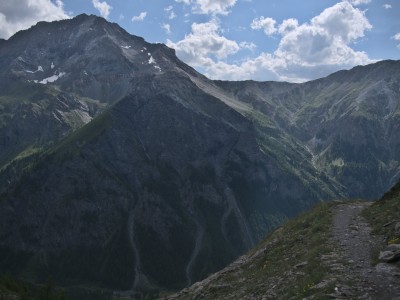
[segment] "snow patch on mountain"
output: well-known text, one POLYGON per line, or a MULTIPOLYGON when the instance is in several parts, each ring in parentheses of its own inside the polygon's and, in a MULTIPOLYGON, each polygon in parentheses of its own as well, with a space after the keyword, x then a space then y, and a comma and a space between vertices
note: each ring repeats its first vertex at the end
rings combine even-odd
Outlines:
MULTIPOLYGON (((43 72, 44 71, 42 67, 42 66, 39 65, 37 70, 36 71, 26 70, 24 71, 27 73, 33 73, 31 74, 38 72, 43 72)), ((21 59, 22 61, 22 58, 21 59)))
POLYGON ((148 61, 149 64, 155 64, 156 62, 154 58, 150 55, 150 57, 148 61))
POLYGON ((66 73, 65 72, 61 72, 57 75, 55 74, 40 81, 36 80, 33 81, 36 83, 38 83, 45 84, 54 82, 60 78, 64 76, 65 76, 66 73))

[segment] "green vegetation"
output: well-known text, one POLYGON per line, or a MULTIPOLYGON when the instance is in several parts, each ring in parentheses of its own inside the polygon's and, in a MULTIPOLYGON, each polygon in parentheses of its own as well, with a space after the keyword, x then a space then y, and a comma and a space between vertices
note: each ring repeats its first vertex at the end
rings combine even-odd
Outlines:
POLYGON ((58 155, 67 154, 74 154, 79 153, 79 149, 85 144, 90 142, 101 134, 105 129, 109 127, 111 120, 110 114, 107 111, 102 114, 81 128, 75 131, 62 141, 55 147, 48 152, 53 153, 58 153, 58 155))
POLYGON ((396 243, 400 243, 400 236, 395 235, 395 227, 396 223, 400 223, 400 182, 399 182, 379 200, 377 201, 367 209, 363 213, 364 217, 368 220, 373 231, 371 232, 374 234, 384 235, 387 239, 388 244, 396 243))
POLYGON ((53 285, 53 281, 50 278, 45 285, 36 285, 20 280, 16 279, 10 275, 4 275, 0 277, 0 299, 3 300, 110 300, 112 293, 112 291, 91 288, 89 287, 57 287, 53 285))
POLYGON ((2 166, 0 166, 0 172, 4 171, 5 169, 14 163, 18 161, 26 159, 30 157, 34 157, 34 155, 39 155, 42 150, 42 148, 38 147, 30 146, 28 147, 13 157, 13 159, 9 161, 5 164, 2 166))
MULTIPOLYGON (((328 279, 328 267, 320 263, 322 256, 332 252, 328 242, 330 235, 330 230, 332 222, 332 208, 336 203, 320 203, 310 211, 290 221, 275 231, 260 244, 243 258, 244 262, 223 271, 223 275, 218 276, 207 286, 201 292, 206 299, 222 299, 233 298, 240 299, 251 294, 255 299, 268 294, 276 299, 301 299, 312 295, 320 299, 333 290, 334 286, 328 283, 322 287, 315 288, 316 285, 328 279)), ((189 293, 182 299, 194 299, 195 295, 189 293)))
POLYGON ((17 280, 13 278, 9 275, 5 275, 0 278, 0 299, 5 300, 64 300, 66 299, 64 291, 55 288, 51 280, 48 281, 46 285, 38 287, 28 285, 28 284, 22 281, 17 280))

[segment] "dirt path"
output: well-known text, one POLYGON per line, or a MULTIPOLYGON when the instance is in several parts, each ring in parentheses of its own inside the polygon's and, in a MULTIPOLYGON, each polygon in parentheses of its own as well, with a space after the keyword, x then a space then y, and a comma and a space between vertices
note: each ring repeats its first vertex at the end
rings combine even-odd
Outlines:
POLYGON ((390 264, 382 263, 374 266, 371 261, 373 256, 382 244, 384 238, 370 235, 370 229, 365 221, 360 215, 361 211, 371 203, 353 203, 340 205, 334 210, 332 231, 333 237, 333 242, 336 249, 336 255, 325 257, 325 261, 332 271, 335 271, 338 278, 335 290, 335 294, 331 295, 334 299, 400 299, 400 278, 394 266, 390 264))

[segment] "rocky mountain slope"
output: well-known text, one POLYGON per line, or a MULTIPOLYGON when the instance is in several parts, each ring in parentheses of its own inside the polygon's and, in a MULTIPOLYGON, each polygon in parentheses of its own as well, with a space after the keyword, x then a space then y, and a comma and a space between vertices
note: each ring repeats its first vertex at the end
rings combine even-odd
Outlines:
POLYGON ((381 196, 383 192, 396 183, 400 174, 400 137, 398 133, 400 124, 400 63, 396 61, 383 61, 366 67, 356 67, 348 71, 341 71, 324 78, 298 85, 272 82, 263 83, 251 82, 218 82, 220 86, 270 117, 275 126, 296 139, 310 153, 313 166, 325 175, 332 178, 343 186, 348 197, 358 197, 373 199, 381 196))
POLYGON ((335 202, 320 204, 312 210, 289 222, 275 231, 253 250, 222 270, 178 293, 163 299, 332 299, 397 299, 400 295, 400 209, 400 182, 378 202, 335 202))
POLYGON ((164 45, 147 43, 141 38, 130 35, 117 25, 94 16, 81 15, 73 19, 49 23, 43 22, 0 43, 0 269, 34 282, 45 282, 50 275, 58 284, 69 286, 82 285, 121 290, 152 290, 177 289, 188 285, 223 267, 256 244, 267 232, 319 201, 350 196, 372 196, 383 193, 389 182, 399 177, 399 104, 399 61, 389 61, 337 73, 323 79, 303 84, 211 81, 177 59, 173 51, 164 45), (378 99, 387 108, 375 111, 378 99))

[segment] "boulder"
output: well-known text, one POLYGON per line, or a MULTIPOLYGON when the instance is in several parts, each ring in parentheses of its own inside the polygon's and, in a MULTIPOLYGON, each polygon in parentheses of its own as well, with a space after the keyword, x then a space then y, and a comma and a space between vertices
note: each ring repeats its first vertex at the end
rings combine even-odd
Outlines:
POLYGON ((378 259, 384 262, 390 263, 398 261, 400 258, 400 244, 392 244, 387 247, 385 251, 381 251, 378 259))

